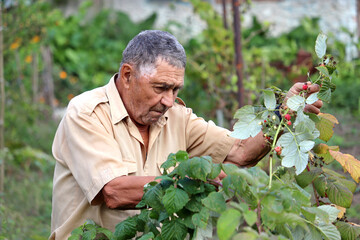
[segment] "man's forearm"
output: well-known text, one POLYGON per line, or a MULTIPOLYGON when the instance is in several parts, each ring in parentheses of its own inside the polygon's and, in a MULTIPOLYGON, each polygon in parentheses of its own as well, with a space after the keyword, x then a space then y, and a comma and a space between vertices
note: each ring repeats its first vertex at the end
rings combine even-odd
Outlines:
POLYGON ((251 167, 256 165, 271 149, 268 143, 263 135, 263 132, 261 132, 254 137, 243 140, 237 139, 234 144, 224 162, 225 163, 231 163, 236 165, 240 167, 251 167))
POLYGON ((143 195, 143 191, 144 185, 154 180, 156 176, 122 176, 114 179, 105 185, 101 192, 105 203, 109 208, 114 209, 134 209, 137 204, 141 201, 143 195))

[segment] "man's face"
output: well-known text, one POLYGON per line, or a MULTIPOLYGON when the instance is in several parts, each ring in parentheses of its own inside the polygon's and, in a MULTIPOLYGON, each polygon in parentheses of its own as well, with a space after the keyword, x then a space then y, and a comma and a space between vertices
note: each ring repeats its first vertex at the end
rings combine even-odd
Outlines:
POLYGON ((158 121, 161 116, 170 108, 172 107, 179 91, 183 87, 184 81, 184 69, 171 66, 166 61, 158 60, 155 68, 142 68, 139 74, 132 74, 132 76, 137 75, 137 79, 135 76, 129 83, 126 100, 124 102, 126 108, 131 118, 139 125, 150 125, 158 121))

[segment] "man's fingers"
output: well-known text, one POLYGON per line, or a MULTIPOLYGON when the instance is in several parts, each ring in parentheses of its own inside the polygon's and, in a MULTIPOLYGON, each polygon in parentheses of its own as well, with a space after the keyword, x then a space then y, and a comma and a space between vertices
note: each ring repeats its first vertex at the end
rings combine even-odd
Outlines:
POLYGON ((305 107, 304 110, 306 112, 317 114, 321 113, 320 112, 320 108, 322 107, 323 103, 321 100, 316 101, 314 104, 309 105, 308 103, 305 107))

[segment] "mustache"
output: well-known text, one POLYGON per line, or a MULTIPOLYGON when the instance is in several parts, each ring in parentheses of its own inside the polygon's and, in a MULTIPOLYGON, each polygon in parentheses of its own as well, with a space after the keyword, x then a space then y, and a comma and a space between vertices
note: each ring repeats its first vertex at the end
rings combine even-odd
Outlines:
POLYGON ((165 106, 163 105, 159 105, 161 106, 155 106, 151 108, 150 107, 150 111, 165 112, 169 109, 165 106))

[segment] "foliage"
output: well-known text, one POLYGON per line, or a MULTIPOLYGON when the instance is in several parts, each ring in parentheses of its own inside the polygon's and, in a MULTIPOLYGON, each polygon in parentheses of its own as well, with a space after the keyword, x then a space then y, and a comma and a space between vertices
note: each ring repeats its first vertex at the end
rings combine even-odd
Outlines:
POLYGON ((47 239, 50 233, 49 227, 51 212, 52 176, 54 165, 54 161, 51 156, 44 154, 41 150, 28 147, 14 149, 13 150, 7 149, 2 153, 6 162, 6 168, 5 189, 0 198, 0 217, 1 221, 0 230, 0 239, 47 239))

